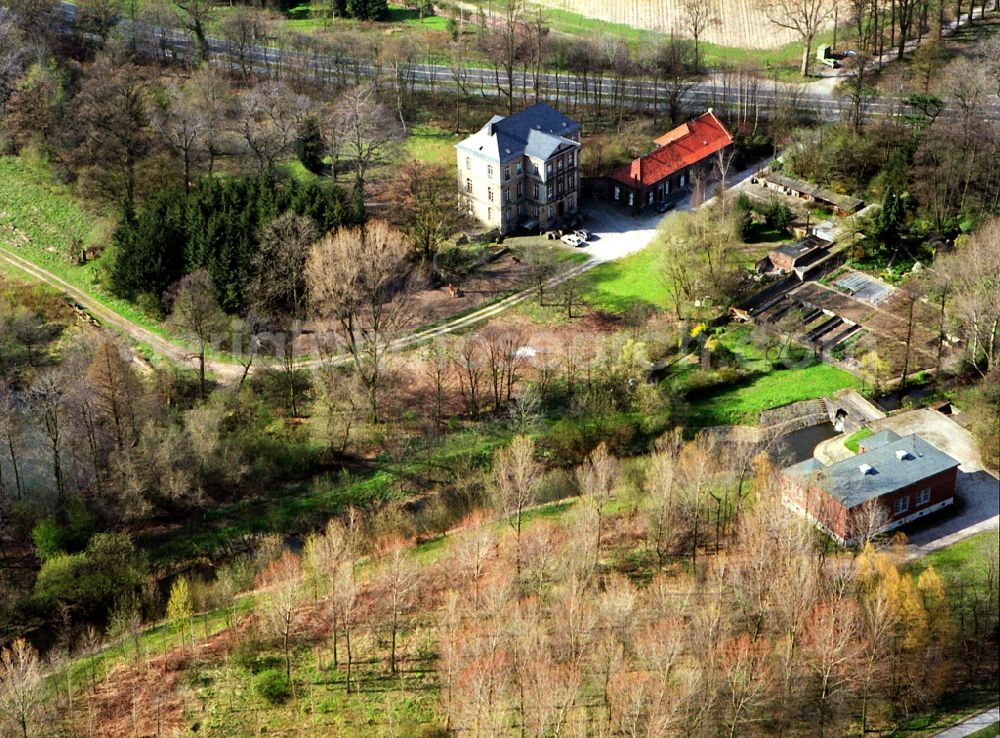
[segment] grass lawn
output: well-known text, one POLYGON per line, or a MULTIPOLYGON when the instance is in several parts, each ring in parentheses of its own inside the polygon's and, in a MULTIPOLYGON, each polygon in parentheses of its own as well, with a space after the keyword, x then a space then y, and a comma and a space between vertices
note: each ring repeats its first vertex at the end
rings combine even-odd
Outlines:
MULTIPOLYGON (((961 722, 997 704, 997 684, 993 683, 952 693, 945 694, 936 705, 923 712, 914 713, 905 723, 892 732, 882 734, 883 738, 932 738, 940 732, 961 722)), ((966 737, 997 736, 997 724, 966 737)))
POLYGON ((872 435, 873 435, 873 432, 867 428, 863 428, 850 435, 844 442, 845 447, 856 454, 859 452, 859 442, 872 435))
POLYGON ((580 277, 585 289, 585 299, 591 307, 609 312, 623 313, 640 303, 661 308, 668 308, 668 297, 662 281, 660 266, 662 251, 658 243, 654 243, 640 251, 624 258, 598 265, 580 277))
POLYGON ((409 127, 409 132, 404 145, 407 153, 411 158, 425 162, 454 167, 456 159, 454 145, 461 140, 463 136, 446 131, 433 124, 416 124, 409 127))
POLYGON ((950 590, 962 586, 976 586, 982 581, 985 568, 990 558, 996 556, 999 533, 995 531, 984 531, 959 542, 929 554, 916 560, 911 567, 915 576, 932 565, 945 582, 950 590))
POLYGON ((827 364, 817 362, 803 368, 775 369, 743 385, 727 389, 713 395, 698 398, 691 403, 690 426, 706 426, 748 423, 755 424, 760 411, 774 408, 797 401, 819 398, 841 389, 860 386, 860 380, 847 372, 827 364))

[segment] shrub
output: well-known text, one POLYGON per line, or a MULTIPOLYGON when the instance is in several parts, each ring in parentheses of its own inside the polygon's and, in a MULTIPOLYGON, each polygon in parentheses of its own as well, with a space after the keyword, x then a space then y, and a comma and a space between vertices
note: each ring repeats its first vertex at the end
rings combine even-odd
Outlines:
POLYGON ((137 552, 131 539, 125 534, 104 533, 96 535, 89 541, 85 550, 74 554, 56 554, 44 563, 38 575, 34 590, 35 601, 40 607, 50 608, 62 602, 89 614, 106 611, 109 604, 125 593, 135 591, 143 581, 147 568, 146 560, 137 552))
POLYGON ((777 200, 771 200, 768 204, 762 208, 762 214, 768 227, 783 230, 788 227, 791 222, 793 215, 789 207, 777 200))
POLYGON ((42 561, 46 561, 65 551, 63 530, 53 518, 47 517, 39 521, 30 532, 37 554, 42 561))
POLYGON ((574 475, 564 469, 553 469, 544 475, 539 484, 538 495, 539 503, 551 502, 574 496, 578 493, 578 488, 574 475))
POLYGON ((699 369, 692 372, 686 377, 682 386, 677 388, 689 398, 713 393, 723 388, 736 386, 749 381, 759 375, 760 371, 731 367, 726 367, 716 370, 703 370, 699 369))
POLYGON ((291 695, 289 683, 285 672, 278 669, 269 669, 259 673, 255 678, 254 683, 255 689, 258 695, 271 705, 280 705, 287 701, 291 695))

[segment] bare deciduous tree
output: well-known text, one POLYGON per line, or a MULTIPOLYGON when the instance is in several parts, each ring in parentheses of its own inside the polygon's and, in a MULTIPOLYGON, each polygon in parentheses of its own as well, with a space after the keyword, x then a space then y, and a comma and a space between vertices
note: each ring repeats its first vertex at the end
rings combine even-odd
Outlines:
POLYGON ((816 37, 833 15, 837 0, 756 0, 770 21, 780 27, 795 31, 799 36, 804 46, 800 70, 802 77, 807 76, 812 58, 813 43, 816 37))
POLYGON ((358 85, 347 89, 338 99, 334 107, 335 123, 345 153, 352 159, 355 173, 355 195, 363 198, 366 174, 371 167, 388 156, 400 136, 400 129, 396 120, 379 101, 376 89, 369 85, 358 85))
POLYGON ((286 671, 286 677, 291 684, 291 644, 299 626, 298 611, 302 597, 300 576, 301 572, 301 563, 298 557, 290 551, 285 551, 280 558, 271 565, 263 576, 263 582, 267 592, 262 605, 261 613, 264 624, 270 634, 281 641, 286 671))
POLYGON ((605 507, 618 484, 619 468, 618 459, 608 451, 606 444, 602 441, 577 470, 576 475, 581 494, 589 501, 596 513, 595 556, 595 569, 599 566, 605 507))
POLYGON ((44 694, 41 669, 37 652, 25 639, 19 637, 10 646, 0 650, 0 725, 8 724, 19 738, 29 738, 32 734, 33 727, 44 703, 44 694))
POLYGON ((206 352, 211 344, 220 342, 229 326, 228 319, 220 307, 214 281, 206 270, 200 269, 182 278, 171 290, 167 298, 171 311, 169 322, 186 337, 195 343, 197 350, 195 356, 198 362, 200 395, 204 397, 206 377, 205 366, 206 352))
POLYGON ((334 322, 352 357, 356 371, 367 391, 372 422, 379 420, 379 397, 386 355, 393 337, 409 323, 410 315, 406 299, 409 292, 407 249, 404 236, 384 221, 372 221, 362 228, 344 228, 326 236, 312 247, 306 267, 306 281, 308 286, 310 309, 318 318, 334 322))
POLYGON ((522 564, 521 555, 521 540, 524 511, 536 502, 541 469, 534 457, 534 441, 528 436, 516 436, 508 447, 498 450, 494 456, 493 465, 493 478, 496 504, 500 512, 516 533, 516 574, 520 577, 522 564))

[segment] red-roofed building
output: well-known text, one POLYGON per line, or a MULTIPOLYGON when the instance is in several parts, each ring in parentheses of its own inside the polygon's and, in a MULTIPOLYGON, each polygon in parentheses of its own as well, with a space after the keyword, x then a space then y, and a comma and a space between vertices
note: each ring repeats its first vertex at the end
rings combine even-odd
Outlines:
POLYGON ((638 158, 608 175, 608 194, 612 200, 638 209, 678 198, 681 192, 690 187, 692 170, 732 145, 732 136, 710 108, 706 113, 678 126, 655 140, 657 148, 648 155, 638 158))

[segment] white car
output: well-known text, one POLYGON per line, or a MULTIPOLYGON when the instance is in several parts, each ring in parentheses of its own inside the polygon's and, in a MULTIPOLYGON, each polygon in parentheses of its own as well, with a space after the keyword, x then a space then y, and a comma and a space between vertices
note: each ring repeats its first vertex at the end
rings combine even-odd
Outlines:
POLYGON ((576 234, 575 233, 562 236, 561 241, 566 244, 575 247, 581 247, 585 245, 586 241, 576 234))
POLYGON ((574 231, 574 234, 584 241, 590 241, 592 238, 592 233, 586 229, 581 228, 574 231))

